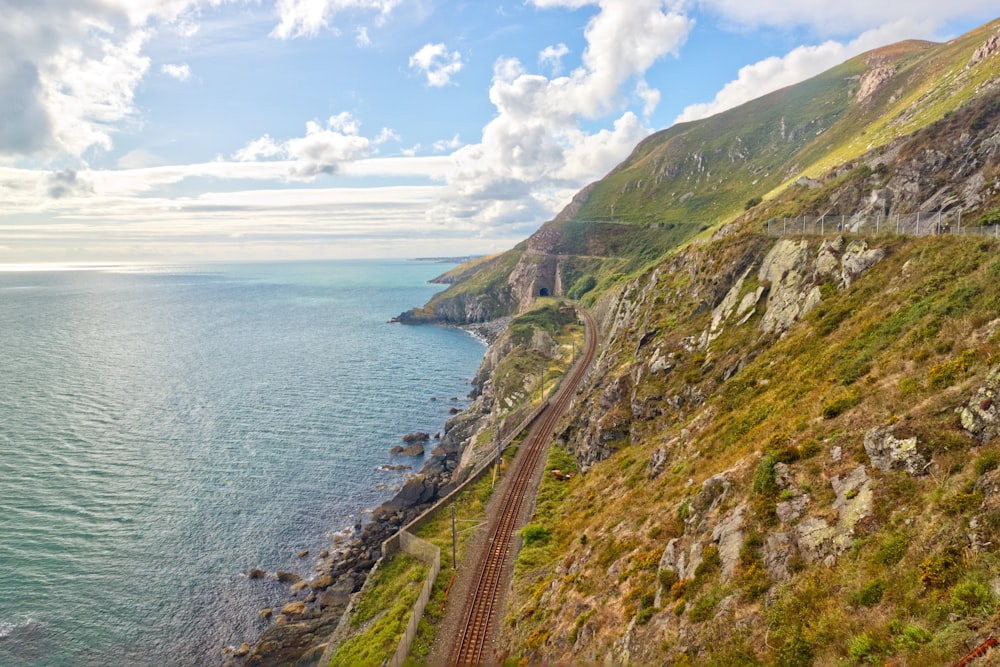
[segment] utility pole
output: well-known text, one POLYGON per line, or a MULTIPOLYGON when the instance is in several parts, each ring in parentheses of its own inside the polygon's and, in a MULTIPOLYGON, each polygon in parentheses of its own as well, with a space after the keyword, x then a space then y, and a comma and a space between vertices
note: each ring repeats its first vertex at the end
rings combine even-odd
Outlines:
POLYGON ((457 569, 457 546, 456 523, 456 508, 454 503, 452 503, 451 508, 452 539, 453 552, 452 569, 457 569))

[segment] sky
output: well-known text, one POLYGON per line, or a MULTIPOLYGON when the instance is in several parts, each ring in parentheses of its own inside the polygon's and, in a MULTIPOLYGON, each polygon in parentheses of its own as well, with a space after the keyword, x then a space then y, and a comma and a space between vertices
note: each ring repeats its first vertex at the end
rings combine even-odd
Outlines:
POLYGON ((582 0, 0 0, 0 265, 451 256, 500 252, 521 241, 562 208, 580 188, 604 176, 646 136, 678 122, 703 118, 807 78, 868 50, 904 39, 949 40, 1000 15, 993 0, 582 0))

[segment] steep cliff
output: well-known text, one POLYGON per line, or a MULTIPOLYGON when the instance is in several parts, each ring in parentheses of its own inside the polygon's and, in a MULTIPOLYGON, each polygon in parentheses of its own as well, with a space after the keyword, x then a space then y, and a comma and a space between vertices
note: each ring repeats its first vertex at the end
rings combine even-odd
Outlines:
MULTIPOLYGON (((592 305, 605 337, 603 353, 574 414, 557 432, 559 448, 572 454, 585 474, 569 481, 546 479, 535 523, 548 542, 523 549, 501 636, 509 655, 528 662, 599 662, 649 664, 953 664, 997 630, 1000 571, 992 546, 1000 537, 1000 449, 996 397, 1000 366, 1000 244, 991 225, 1000 222, 1000 101, 995 24, 966 43, 955 78, 979 76, 975 95, 927 126, 771 194, 716 232, 604 290, 592 305), (916 212, 949 214, 953 221, 961 210, 964 235, 906 236, 850 233, 871 217, 916 212), (842 215, 843 229, 781 238, 765 234, 775 217, 842 215)), ((868 106, 890 93, 904 66, 883 61, 859 80, 859 95, 868 106)), ((941 101, 939 93, 924 88, 908 117, 941 101)), ((926 54, 939 47, 909 45, 903 52, 926 54)))
MULTIPOLYGON (((908 44, 867 55, 854 81, 853 118, 881 113, 850 141, 833 141, 828 154, 813 153, 815 172, 784 170, 784 185, 748 205, 732 222, 636 271, 601 283, 588 299, 605 335, 602 355, 573 414, 557 431, 558 449, 570 453, 584 474, 568 480, 545 478, 533 524, 532 539, 522 550, 500 637, 508 656, 528 663, 739 664, 953 664, 999 629, 1000 567, 992 547, 1000 537, 1000 447, 996 398, 1000 364, 1000 244, 991 225, 1000 222, 1000 72, 995 24, 946 45, 908 44), (857 231, 871 217, 918 212, 961 216, 963 235, 911 236, 857 231), (774 217, 842 215, 842 230, 780 238, 765 233, 774 217), (879 144, 890 126, 914 130, 879 144), (944 74, 931 85, 924 81, 934 62, 944 74)), ((589 193, 590 201, 652 155, 662 136, 637 149, 632 159, 589 193)), ((647 185, 634 184, 638 197, 656 199, 647 185)), ((697 155, 676 170, 691 178, 697 155)), ((833 123, 823 131, 827 141, 845 128, 833 123)), ((740 161, 738 141, 728 159, 740 161)))

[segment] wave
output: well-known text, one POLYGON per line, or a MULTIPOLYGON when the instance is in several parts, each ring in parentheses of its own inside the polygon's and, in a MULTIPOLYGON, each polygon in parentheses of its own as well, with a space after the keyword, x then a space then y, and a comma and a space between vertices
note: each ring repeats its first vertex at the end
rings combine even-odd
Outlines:
POLYGON ((32 635, 41 630, 44 624, 32 618, 19 622, 7 621, 0 619, 0 642, 12 641, 26 635, 32 635))

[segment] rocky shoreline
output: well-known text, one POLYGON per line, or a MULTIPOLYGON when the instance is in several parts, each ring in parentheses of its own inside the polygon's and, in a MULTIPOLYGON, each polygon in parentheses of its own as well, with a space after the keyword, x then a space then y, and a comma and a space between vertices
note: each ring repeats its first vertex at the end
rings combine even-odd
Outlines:
MULTIPOLYGON (((284 581, 290 584, 288 596, 280 607, 260 610, 262 618, 273 619, 256 643, 245 642, 236 647, 227 647, 222 662, 227 667, 274 667, 293 664, 299 667, 311 667, 318 664, 325 648, 325 643, 335 632, 352 598, 362 587, 370 571, 381 556, 381 544, 437 500, 446 495, 462 481, 459 467, 466 444, 479 429, 489 410, 484 405, 481 385, 478 381, 469 397, 473 399, 470 406, 447 420, 439 443, 432 448, 419 472, 408 479, 397 493, 373 512, 370 522, 363 526, 355 539, 338 552, 322 554, 313 579, 309 580, 287 575, 284 581)), ((493 340, 506 328, 506 321, 486 327, 479 325, 471 333, 483 339, 488 336, 493 340)), ((247 573, 252 579, 270 576, 258 569, 247 573)), ((485 376, 481 368, 476 378, 485 376)))

